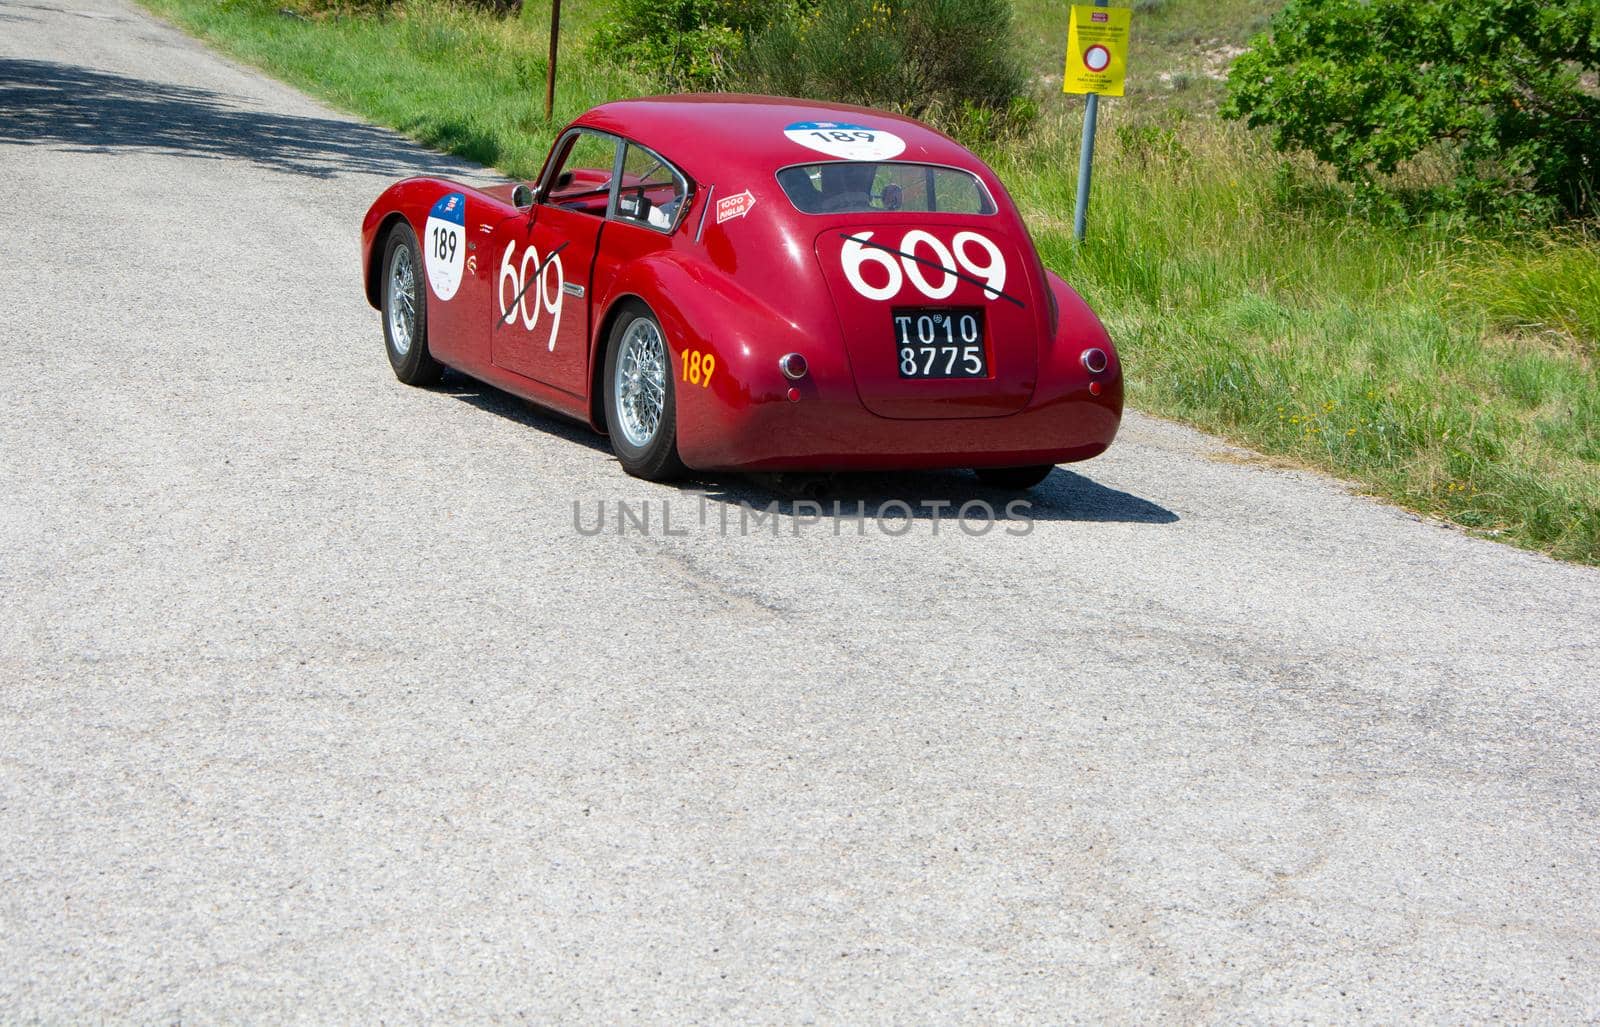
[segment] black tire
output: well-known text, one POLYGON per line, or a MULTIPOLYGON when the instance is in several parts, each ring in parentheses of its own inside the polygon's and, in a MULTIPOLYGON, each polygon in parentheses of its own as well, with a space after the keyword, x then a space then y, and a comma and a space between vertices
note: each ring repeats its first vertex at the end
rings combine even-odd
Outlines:
POLYGON ((431 386, 442 378, 443 366, 432 358, 428 346, 425 271, 416 237, 408 223, 401 222, 390 231, 386 241, 381 268, 381 311, 386 350, 395 375, 400 381, 413 386, 431 386), (410 299, 413 315, 412 337, 404 350, 399 347, 392 312, 395 304, 405 300, 395 283, 395 263, 402 259, 408 261, 410 270, 410 299))
POLYGON ((1029 489, 1043 481, 1054 470, 1054 465, 1036 465, 1032 466, 991 468, 975 468, 975 473, 981 482, 992 487, 1019 490, 1029 489))
POLYGON ((603 380, 605 421, 613 450, 627 474, 653 481, 664 481, 680 477, 685 469, 676 447, 676 411, 672 354, 659 321, 642 302, 627 301, 616 318, 608 339, 603 380), (623 428, 617 406, 616 383, 623 339, 634 325, 642 319, 659 334, 662 349, 664 380, 663 407, 653 433, 641 445, 629 440, 623 428))

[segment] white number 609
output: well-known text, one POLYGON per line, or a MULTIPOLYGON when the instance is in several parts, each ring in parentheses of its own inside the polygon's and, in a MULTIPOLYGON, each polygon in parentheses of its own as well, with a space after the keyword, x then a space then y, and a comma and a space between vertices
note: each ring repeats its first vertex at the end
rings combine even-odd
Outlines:
POLYGON ((548 262, 541 265, 538 251, 531 245, 524 253, 519 266, 511 260, 516 244, 514 240, 506 247, 499 273, 498 286, 500 316, 502 323, 509 323, 514 303, 526 330, 533 330, 539 319, 541 308, 552 316, 547 350, 555 348, 563 298, 564 275, 559 255, 552 255, 548 262), (536 284, 529 281, 530 270, 540 278, 536 284), (555 289, 550 288, 553 273, 555 289))
POLYGON ((990 238, 973 231, 962 231, 955 235, 949 248, 929 232, 915 229, 906 233, 897 249, 900 256, 870 244, 873 232, 860 232, 848 237, 840 255, 845 277, 859 294, 873 301, 888 300, 899 294, 908 278, 925 297, 943 300, 954 292, 960 279, 957 270, 984 283, 985 298, 991 300, 1001 297, 1007 276, 1006 261, 1000 249, 990 238), (870 284, 862 273, 866 264, 882 268, 885 283, 877 286, 870 284), (970 251, 975 248, 981 251, 986 261, 975 261, 970 251), (931 268, 923 260, 938 266, 931 268))

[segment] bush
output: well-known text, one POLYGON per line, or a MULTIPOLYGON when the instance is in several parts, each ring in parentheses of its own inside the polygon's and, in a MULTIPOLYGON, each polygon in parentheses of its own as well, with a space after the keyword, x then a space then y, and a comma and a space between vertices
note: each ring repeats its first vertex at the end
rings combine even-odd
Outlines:
POLYGON ((1473 211, 1578 217, 1600 213, 1600 100, 1592 75, 1600 65, 1600 1, 1580 0, 1293 0, 1231 70, 1226 115, 1271 128, 1279 150, 1306 150, 1365 191, 1380 190, 1404 163, 1439 147, 1451 158, 1454 180, 1448 189, 1450 203, 1473 211))
POLYGON ((889 108, 932 121, 962 136, 990 137, 1029 121, 1036 109, 1027 96, 1029 74, 1020 59, 1013 31, 1011 0, 823 0, 776 21, 753 37, 737 67, 740 85, 752 91, 889 108))
POLYGON ((721 90, 734 84, 729 75, 751 34, 792 13, 798 0, 620 0, 612 19, 601 26, 592 42, 592 50, 603 60, 630 65, 656 79, 667 91, 721 90))

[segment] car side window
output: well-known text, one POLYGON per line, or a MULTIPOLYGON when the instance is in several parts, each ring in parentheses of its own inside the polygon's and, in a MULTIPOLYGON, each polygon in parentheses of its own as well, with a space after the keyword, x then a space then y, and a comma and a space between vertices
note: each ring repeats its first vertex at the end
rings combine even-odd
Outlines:
POLYGON ((544 203, 602 218, 606 215, 610 197, 611 181, 618 141, 616 137, 581 129, 571 134, 561 145, 565 148, 553 164, 544 203))
POLYGON ((652 151, 632 143, 626 143, 616 218, 664 232, 670 232, 676 226, 688 191, 687 180, 678 170, 652 151))

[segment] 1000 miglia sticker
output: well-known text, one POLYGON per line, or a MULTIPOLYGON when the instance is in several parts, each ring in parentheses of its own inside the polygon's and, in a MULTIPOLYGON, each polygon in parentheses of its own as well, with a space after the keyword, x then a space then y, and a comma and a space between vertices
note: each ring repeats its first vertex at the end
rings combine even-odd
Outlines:
POLYGON ((456 293, 461 282, 465 256, 464 224, 466 203, 463 193, 455 192, 441 197, 431 209, 425 227, 425 237, 422 242, 425 253, 425 267, 430 288, 440 300, 450 300, 456 293))

